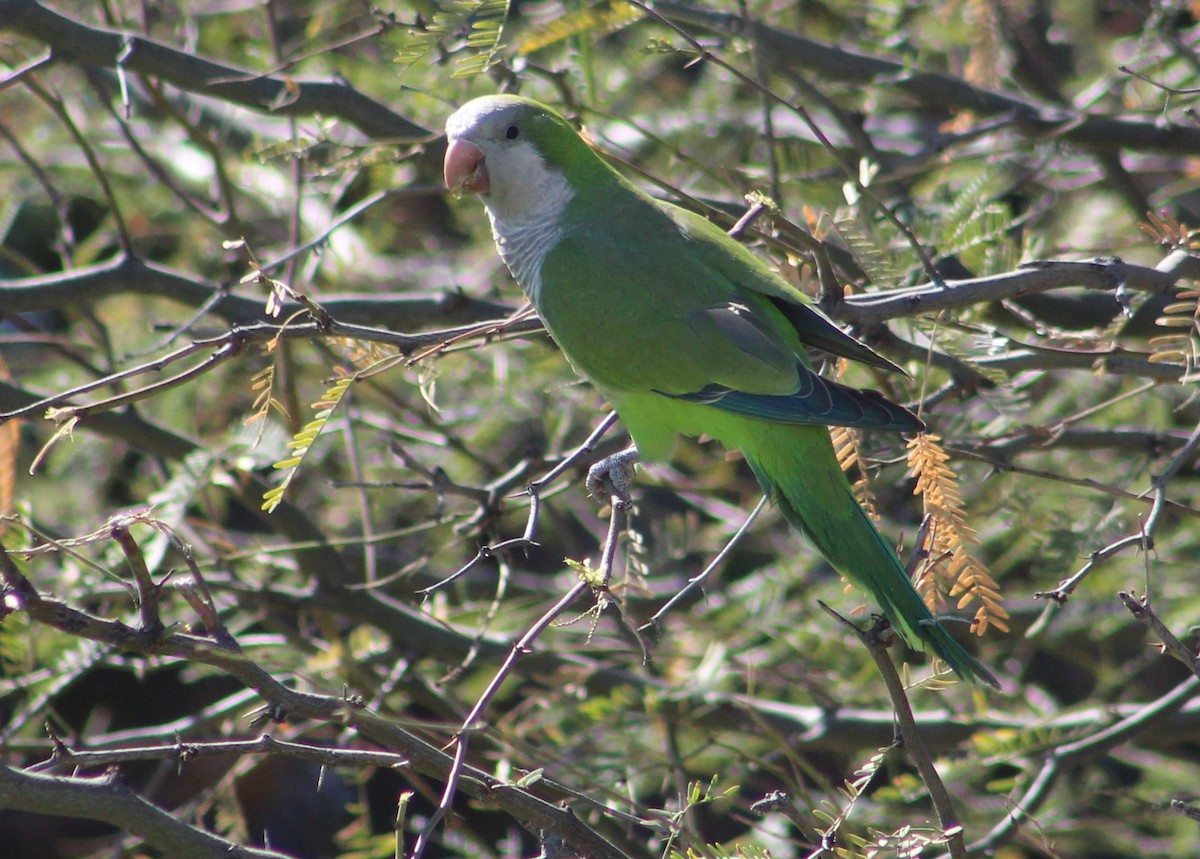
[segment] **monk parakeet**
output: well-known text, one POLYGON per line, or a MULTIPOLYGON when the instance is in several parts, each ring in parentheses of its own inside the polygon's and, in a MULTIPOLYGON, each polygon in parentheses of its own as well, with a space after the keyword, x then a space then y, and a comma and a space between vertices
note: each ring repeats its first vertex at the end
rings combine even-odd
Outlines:
POLYGON ((487 208, 497 249, 567 359, 616 409, 635 447, 599 464, 590 475, 589 488, 599 488, 603 474, 623 493, 635 458, 667 458, 678 434, 712 437, 743 454, 766 494, 839 572, 872 595, 910 647, 933 650, 961 676, 997 685, 994 677, 937 622, 913 587, 898 556, 858 504, 836 460, 827 425, 919 432, 925 426, 917 416, 872 391, 859 390, 824 379, 812 369, 806 350, 815 349, 889 369, 896 366, 838 328, 753 253, 701 216, 646 195, 606 163, 560 114, 522 96, 500 95, 474 99, 448 119, 445 182, 452 191, 478 193, 487 208))

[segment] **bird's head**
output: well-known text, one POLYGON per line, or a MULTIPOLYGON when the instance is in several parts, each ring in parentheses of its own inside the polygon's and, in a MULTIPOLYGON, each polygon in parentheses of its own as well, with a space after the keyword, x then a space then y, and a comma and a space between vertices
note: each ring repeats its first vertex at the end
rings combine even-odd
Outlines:
POLYGON ((535 215, 547 205, 562 205, 571 194, 568 176, 572 164, 595 157, 590 148, 564 118, 550 108, 530 99, 507 94, 473 99, 449 117, 446 127, 449 142, 444 163, 444 177, 447 188, 457 194, 467 191, 480 195, 494 217, 523 219, 535 215))

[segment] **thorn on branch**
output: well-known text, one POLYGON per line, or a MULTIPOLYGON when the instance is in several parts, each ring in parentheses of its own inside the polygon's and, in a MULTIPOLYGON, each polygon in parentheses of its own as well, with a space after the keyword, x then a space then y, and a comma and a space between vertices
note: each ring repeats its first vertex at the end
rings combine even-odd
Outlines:
POLYGON ((1122 602, 1135 618, 1149 628, 1161 639, 1160 651, 1176 659, 1185 665, 1196 677, 1200 679, 1200 655, 1184 645, 1161 620, 1154 611, 1148 597, 1137 597, 1128 592, 1122 591, 1117 594, 1122 602))
POLYGON ((1171 799, 1168 806, 1171 811, 1181 814, 1195 821, 1200 821, 1200 808, 1178 799, 1171 799))

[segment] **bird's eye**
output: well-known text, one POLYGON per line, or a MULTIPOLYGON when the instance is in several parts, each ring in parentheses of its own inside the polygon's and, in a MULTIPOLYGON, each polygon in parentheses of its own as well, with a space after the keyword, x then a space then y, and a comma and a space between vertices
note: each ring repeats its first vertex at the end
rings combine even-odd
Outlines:
POLYGON ((505 134, 506 138, 510 140, 516 139, 519 135, 519 129, 516 125, 512 125, 507 128, 505 134))

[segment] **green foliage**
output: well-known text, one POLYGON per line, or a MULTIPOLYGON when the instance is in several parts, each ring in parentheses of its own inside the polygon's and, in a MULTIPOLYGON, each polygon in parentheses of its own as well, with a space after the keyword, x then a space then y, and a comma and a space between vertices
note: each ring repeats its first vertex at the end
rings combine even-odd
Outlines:
POLYGON ((310 450, 326 427, 330 419, 355 380, 355 376, 345 376, 332 384, 325 392, 321 399, 313 403, 314 417, 287 443, 292 455, 273 463, 273 468, 284 473, 278 485, 264 493, 262 509, 269 513, 273 512, 282 501, 285 493, 310 450))
MULTIPOLYGON (((864 273, 864 280, 869 284, 879 286, 905 281, 914 261, 912 257, 894 252, 895 232, 888 230, 888 238, 873 235, 870 227, 858 217, 840 217, 833 221, 833 232, 847 247, 853 255, 854 260, 864 273)), ((886 228, 879 225, 874 225, 881 230, 886 228)))
POLYGON ((409 29, 396 55, 396 62, 405 67, 411 67, 428 59, 432 53, 444 50, 459 54, 452 78, 471 78, 486 72, 496 60, 502 45, 501 41, 509 11, 509 0, 452 0, 452 2, 437 5, 437 10, 429 21, 422 20, 419 26, 409 29), (447 42, 457 43, 447 49, 447 42))
MULTIPOLYGON (((615 429, 544 485, 537 482, 586 441, 605 410, 543 335, 509 319, 523 301, 499 262, 480 203, 442 192, 439 131, 453 105, 503 87, 562 107, 635 184, 731 224, 755 202, 771 202, 744 240, 813 297, 835 276, 847 297, 828 309, 912 375, 849 367, 843 380, 919 407, 954 472, 957 517, 979 537, 969 551, 994 577, 1013 632, 963 638, 1004 680, 1002 696, 932 679, 929 660, 891 644, 917 720, 972 851, 1009 858, 1195 855, 1197 766, 1194 707, 1154 712, 1189 676, 1117 597, 1145 592, 1165 628, 1194 652, 1200 502, 1192 435, 1199 422, 1195 177, 1196 27, 1188 13, 1153 4, 850 3, 417 0, 372 11, 367 3, 44 3, 96 32, 66 44, 64 27, 25 28, 26 12, 0 16, 0 414, 0 503, 13 506, 0 606, 0 778, 29 774, 96 789, 108 771, 176 823, 298 857, 409 855, 451 782, 454 795, 424 857, 555 854, 553 836, 584 831, 629 858, 945 855, 952 850, 908 745, 895 746, 894 703, 859 638, 820 608, 821 603, 866 629, 874 612, 767 509, 723 556, 761 492, 743 463, 709 440, 681 440, 671 461, 642 468, 612 571, 597 570, 608 520, 581 486, 587 465, 625 443, 615 429), (583 597, 543 627, 527 652, 511 649, 581 577, 599 587, 611 571, 604 605, 583 597), (105 42, 101 29, 128 35, 122 56, 80 58, 105 42), (1121 720, 1132 720, 1116 747, 1086 745, 1121 720), (1031 791, 1057 751, 1068 748, 1048 791, 1031 791), (710 576, 664 613, 664 606, 721 555, 710 576), (197 57, 228 67, 213 79, 195 80, 197 57), (470 726, 462 723, 495 679, 494 694, 470 726), (119 544, 112 527, 120 518, 137 523, 119 544), (298 748, 246 748, 263 737, 298 748), (68 750, 110 756, 75 764, 68 750), (449 766, 465 737, 464 771, 449 766)), ((904 464, 905 439, 867 432, 838 448, 868 478, 881 533, 912 557, 922 511, 904 464)), ((91 828, 5 808, 6 848, 36 819, 38 859, 59 848, 105 855, 171 855, 117 815, 91 828)), ((603 290, 594 295, 597 332, 607 323, 603 290)), ((573 843, 561 855, 608 855, 573 843)))
POLYGON ((669 854, 670 859, 771 859, 771 853, 766 849, 749 845, 738 845, 730 847, 714 844, 708 844, 697 847, 688 847, 686 851, 682 853, 672 850, 669 854))
POLYGON ((941 235, 937 245, 938 254, 946 257, 957 256, 965 267, 979 275, 997 274, 1012 268, 1018 260, 1016 250, 1009 236, 1014 227, 1011 215, 989 189, 989 177, 981 176, 966 186, 940 215, 941 235))

